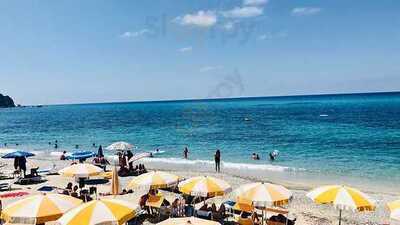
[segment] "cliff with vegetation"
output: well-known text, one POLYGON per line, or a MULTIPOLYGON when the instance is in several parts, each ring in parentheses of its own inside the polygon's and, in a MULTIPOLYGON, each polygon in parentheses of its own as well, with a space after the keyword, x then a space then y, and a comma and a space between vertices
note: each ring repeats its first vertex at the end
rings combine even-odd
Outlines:
POLYGON ((9 107, 15 107, 15 106, 14 102, 12 98, 8 96, 3 96, 5 95, 0 94, 0 108, 9 107))

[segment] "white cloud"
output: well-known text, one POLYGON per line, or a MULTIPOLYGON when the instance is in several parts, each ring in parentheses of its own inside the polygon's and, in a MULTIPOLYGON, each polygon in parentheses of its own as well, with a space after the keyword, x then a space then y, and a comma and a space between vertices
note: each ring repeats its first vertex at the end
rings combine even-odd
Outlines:
POLYGON ((186 47, 185 47, 178 49, 178 51, 183 53, 192 51, 194 49, 190 46, 186 47))
POLYGON ((313 7, 297 7, 292 10, 291 14, 295 16, 303 16, 314 15, 320 13, 322 9, 321 8, 313 7))
POLYGON ((269 2, 267 1, 269 0, 244 0, 243 3, 243 5, 250 6, 256 6, 263 5, 269 2))
POLYGON ((201 27, 210 27, 216 24, 217 20, 216 12, 212 11, 198 11, 197 13, 191 14, 187 14, 181 17, 176 17, 173 21, 177 22, 182 25, 196 26, 201 27))
POLYGON ((219 70, 223 68, 222 66, 206 66, 201 68, 200 67, 200 72, 203 72, 201 73, 217 70, 219 70))
POLYGON ((142 30, 134 32, 129 32, 131 31, 125 32, 123 34, 119 35, 124 38, 133 38, 141 36, 152 33, 150 30, 146 29, 142 29, 142 30))
POLYGON ((242 18, 255 17, 263 14, 263 8, 251 6, 245 6, 243 7, 236 7, 231 10, 227 11, 223 11, 222 14, 224 17, 231 18, 242 18))
POLYGON ((224 27, 222 28, 228 31, 233 30, 235 27, 235 22, 230 21, 226 22, 222 27, 224 27))
POLYGON ((269 40, 273 39, 286 38, 288 36, 288 32, 286 31, 279 31, 281 32, 273 33, 269 32, 261 35, 259 35, 257 39, 260 40, 269 40))

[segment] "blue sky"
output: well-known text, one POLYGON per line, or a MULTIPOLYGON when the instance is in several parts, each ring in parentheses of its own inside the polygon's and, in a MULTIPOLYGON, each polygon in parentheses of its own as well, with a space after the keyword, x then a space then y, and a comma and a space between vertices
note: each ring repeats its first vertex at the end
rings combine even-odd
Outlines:
POLYGON ((76 1, 48 0, 34 1, 2 0, 0 6, 0 92, 10 95, 20 104, 43 104, 150 100, 222 97, 261 96, 380 91, 400 90, 400 0, 353 0, 320 1, 294 0, 174 0, 150 0, 120 1, 98 0, 76 1))

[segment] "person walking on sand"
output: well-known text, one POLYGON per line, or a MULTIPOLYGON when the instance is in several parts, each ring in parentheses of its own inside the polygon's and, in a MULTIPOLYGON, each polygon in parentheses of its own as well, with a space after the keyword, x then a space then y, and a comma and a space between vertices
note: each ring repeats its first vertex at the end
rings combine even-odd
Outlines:
POLYGON ((218 151, 216 151, 214 156, 215 162, 215 168, 216 172, 218 172, 219 174, 220 170, 220 166, 221 154, 219 149, 216 150, 218 151))
POLYGON ((189 151, 187 147, 185 147, 183 152, 184 154, 184 158, 187 159, 188 159, 188 155, 189 151))

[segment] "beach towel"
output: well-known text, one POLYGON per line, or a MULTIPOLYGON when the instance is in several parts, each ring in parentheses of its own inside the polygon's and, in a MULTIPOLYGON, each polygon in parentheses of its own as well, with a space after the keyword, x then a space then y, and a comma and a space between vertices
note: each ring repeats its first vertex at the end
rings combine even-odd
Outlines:
POLYGON ((21 191, 19 192, 14 192, 3 194, 0 195, 0 198, 10 198, 21 197, 26 195, 30 195, 28 194, 30 193, 21 191))

